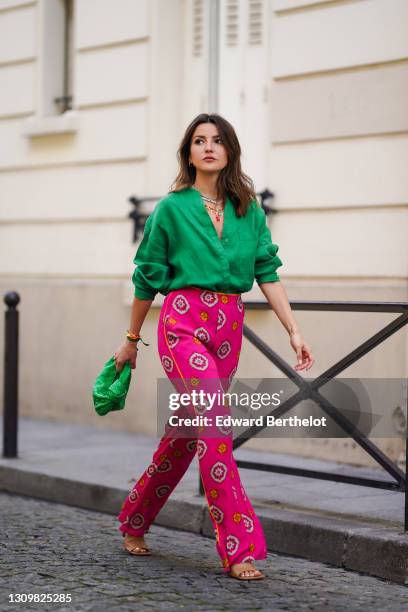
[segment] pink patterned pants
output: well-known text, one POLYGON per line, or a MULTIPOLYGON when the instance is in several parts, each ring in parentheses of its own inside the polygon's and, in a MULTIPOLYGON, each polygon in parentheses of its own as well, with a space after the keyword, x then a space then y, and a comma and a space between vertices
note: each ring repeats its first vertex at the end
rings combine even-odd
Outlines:
MULTIPOLYGON (((118 530, 139 537, 147 532, 154 519, 188 468, 196 452, 198 457, 200 473, 216 537, 216 546, 224 571, 229 571, 232 564, 266 558, 267 550, 263 529, 244 490, 233 455, 232 430, 227 427, 219 427, 219 438, 214 431, 214 427, 197 429, 197 434, 191 437, 181 437, 180 432, 168 424, 149 465, 123 503, 118 519, 122 523, 118 530)), ((164 300, 158 323, 158 348, 162 364, 167 376, 179 393, 189 393, 203 389, 208 392, 219 390, 227 392, 237 369, 242 342, 242 329, 244 317, 244 308, 240 294, 219 293, 194 287, 171 291, 164 300)), ((204 410, 214 421, 216 415, 230 415, 230 407, 223 402, 215 402, 210 411, 204 410)), ((184 409, 184 416, 193 416, 190 406, 184 409)), ((195 407, 195 416, 203 412, 195 407)), ((180 409, 174 414, 181 414, 180 409)))

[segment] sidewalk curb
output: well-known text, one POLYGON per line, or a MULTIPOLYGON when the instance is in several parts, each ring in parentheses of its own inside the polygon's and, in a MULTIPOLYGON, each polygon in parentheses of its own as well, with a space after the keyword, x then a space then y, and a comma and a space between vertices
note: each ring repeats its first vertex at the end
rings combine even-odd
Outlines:
MULTIPOLYGON (((408 586, 408 533, 396 529, 325 517, 288 510, 257 507, 254 503, 254 508, 263 525, 269 551, 297 556, 361 572, 408 586)), ((0 491, 24 495, 54 502, 117 515, 123 502, 129 491, 117 488, 63 478, 2 465, 0 469, 0 491)), ((205 500, 197 495, 178 495, 173 494, 157 516, 154 524, 169 528, 177 529, 215 538, 214 531, 205 500)))

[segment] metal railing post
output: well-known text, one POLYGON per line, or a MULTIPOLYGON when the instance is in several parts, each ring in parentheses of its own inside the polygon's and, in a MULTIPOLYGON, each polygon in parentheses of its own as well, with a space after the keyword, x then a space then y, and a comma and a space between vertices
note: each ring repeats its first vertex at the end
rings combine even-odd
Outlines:
POLYGON ((17 457, 18 414, 18 349, 19 315, 17 308, 21 298, 17 292, 8 292, 4 297, 4 301, 8 308, 5 313, 5 341, 4 364, 4 400, 3 423, 3 457, 10 458, 17 457))

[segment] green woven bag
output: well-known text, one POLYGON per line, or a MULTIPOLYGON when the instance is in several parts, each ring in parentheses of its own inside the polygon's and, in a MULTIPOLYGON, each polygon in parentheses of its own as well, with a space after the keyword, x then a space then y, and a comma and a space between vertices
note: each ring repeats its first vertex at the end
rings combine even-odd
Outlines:
POLYGON ((125 362, 123 369, 119 372, 116 371, 115 361, 113 355, 105 364, 102 370, 96 379, 93 388, 93 401, 96 412, 101 416, 105 415, 111 411, 124 409, 126 397, 128 392, 131 379, 131 368, 129 362, 125 362))

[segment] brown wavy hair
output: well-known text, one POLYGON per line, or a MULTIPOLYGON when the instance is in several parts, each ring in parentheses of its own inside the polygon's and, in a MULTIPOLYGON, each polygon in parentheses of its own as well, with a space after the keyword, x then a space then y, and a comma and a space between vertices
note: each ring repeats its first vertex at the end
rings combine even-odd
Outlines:
POLYGON ((177 152, 177 157, 179 164, 179 172, 171 186, 169 193, 192 187, 196 178, 196 168, 189 165, 190 146, 195 129, 201 123, 213 123, 217 127, 228 155, 228 164, 220 171, 217 182, 218 196, 224 198, 228 196, 233 204, 238 217, 245 215, 251 202, 257 199, 252 179, 241 170, 241 147, 233 126, 224 117, 214 113, 210 114, 202 113, 195 117, 188 126, 182 139, 177 152))

